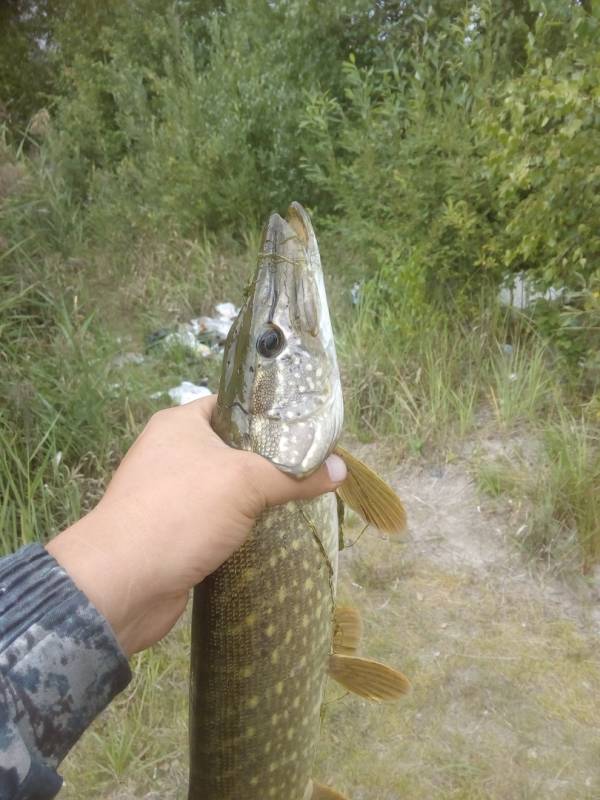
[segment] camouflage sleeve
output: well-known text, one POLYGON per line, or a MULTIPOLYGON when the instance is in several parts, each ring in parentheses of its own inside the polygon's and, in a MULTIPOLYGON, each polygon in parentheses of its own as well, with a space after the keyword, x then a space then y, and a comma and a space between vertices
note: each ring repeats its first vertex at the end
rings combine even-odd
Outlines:
POLYGON ((10 556, 0 559, 0 800, 44 800, 55 797, 63 782, 55 769, 89 724, 128 683, 131 675, 127 660, 106 620, 93 606, 49 553, 41 545, 30 545, 10 556))

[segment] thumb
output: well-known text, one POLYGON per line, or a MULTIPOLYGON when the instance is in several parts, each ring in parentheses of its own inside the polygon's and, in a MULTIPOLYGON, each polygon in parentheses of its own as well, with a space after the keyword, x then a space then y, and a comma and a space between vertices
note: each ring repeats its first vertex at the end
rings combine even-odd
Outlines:
POLYGON ((261 465, 256 467, 261 470, 260 479, 267 506, 273 506, 280 505, 292 500, 311 499, 322 494, 336 490, 343 482, 347 475, 347 468, 342 458, 335 454, 331 454, 316 472, 303 479, 297 479, 279 470, 265 459, 261 458, 261 465))

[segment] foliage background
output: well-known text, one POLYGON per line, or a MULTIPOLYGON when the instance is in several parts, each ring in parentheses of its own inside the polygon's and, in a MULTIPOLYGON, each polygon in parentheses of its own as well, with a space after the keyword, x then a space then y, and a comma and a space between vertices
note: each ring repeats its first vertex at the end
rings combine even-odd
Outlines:
MULTIPOLYGON (((361 283, 362 313, 351 322, 362 344, 348 352, 349 418, 358 429, 403 431, 419 448, 431 440, 435 422, 410 438, 404 407, 397 408, 399 385, 389 380, 386 357, 422 365, 423 326, 462 340, 481 325, 489 341, 542 342, 568 412, 596 423, 599 368, 600 65, 598 4, 533 0, 469 3, 456 0, 354 0, 324 4, 311 0, 236 2, 143 0, 84 4, 75 0, 14 0, 3 5, 0 32, 0 88, 4 142, 0 153, 2 344, 0 367, 4 460, 28 465, 3 480, 2 499, 10 528, 19 518, 25 540, 34 535, 31 469, 38 487, 55 485, 47 443, 59 437, 64 466, 100 482, 149 408, 146 401, 108 391, 109 353, 118 349, 125 314, 135 335, 188 309, 208 310, 212 289, 241 286, 246 268, 231 266, 255 242, 257 226, 273 208, 283 209, 292 197, 301 198, 317 219, 330 272, 346 294, 353 281, 361 283), (565 287, 562 303, 540 301, 518 319, 504 320, 494 311, 497 288, 512 273, 526 274, 538 287, 565 287), (357 378, 362 366, 376 364, 367 386, 357 378), (223 249, 231 258, 214 258, 223 249)), ((463 398, 460 374, 471 374, 470 406, 479 404, 486 390, 463 353, 444 385, 463 398)), ((427 406, 421 387, 411 386, 412 425, 427 406)), ((71 512, 58 514, 52 529, 68 520, 71 512)), ((442 414, 437 428, 452 425, 442 414)))
MULTIPOLYGON (((181 348, 149 347, 150 335, 211 310, 214 302, 239 299, 256 257, 259 227, 268 213, 298 199, 311 210, 321 244, 343 375, 347 436, 377 442, 377 450, 417 476, 462 463, 478 489, 499 504, 501 524, 516 529, 513 543, 540 569, 590 580, 600 556, 600 190, 600 5, 597 0, 250 0, 7 0, 0 5, 0 554, 55 534, 95 504, 119 460, 152 411, 167 403, 163 390, 186 378, 215 387, 220 365, 181 348), (498 305, 498 288, 524 275, 543 296, 527 308, 506 310, 498 305), (556 300, 543 299, 549 286, 559 291, 556 300), (132 351, 144 356, 142 365, 126 358, 132 351), (351 303, 352 285, 359 284, 358 304, 351 303)), ((349 550, 350 578, 363 585, 374 648, 404 647, 420 683, 402 718, 390 710, 376 757, 367 746, 380 709, 357 727, 354 706, 334 706, 332 729, 352 728, 354 736, 322 753, 320 759, 373 791, 469 800, 551 796, 596 798, 600 781, 590 688, 598 683, 597 647, 513 584, 509 612, 498 618, 498 596, 506 597, 505 576, 448 575, 430 563, 389 556, 388 542, 349 550), (458 651, 475 637, 484 655, 475 673, 458 651), (395 629, 384 628, 391 587, 395 629), (404 760, 390 750, 401 737, 404 760), (482 730, 483 707, 493 709, 482 730)), ((84 741, 67 773, 66 796, 124 797, 114 786, 129 780, 127 797, 184 786, 186 674, 189 643, 186 626, 136 663, 136 680, 84 741)), ((427 505, 420 525, 439 539, 427 505)))

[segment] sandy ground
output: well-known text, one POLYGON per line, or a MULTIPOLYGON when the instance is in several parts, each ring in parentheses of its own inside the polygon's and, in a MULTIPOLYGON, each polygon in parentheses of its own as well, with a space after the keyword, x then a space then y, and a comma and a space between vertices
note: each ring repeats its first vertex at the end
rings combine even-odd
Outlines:
MULTIPOLYGON (((363 610, 368 631, 364 652, 401 666, 413 680, 413 692, 406 702, 393 708, 375 708, 351 697, 332 703, 323 734, 325 745, 318 772, 354 800, 393 800, 427 798, 600 798, 600 650, 600 602, 599 581, 571 574, 568 582, 526 559, 518 543, 524 513, 505 498, 491 500, 478 493, 465 459, 449 464, 413 464, 385 470, 385 455, 369 447, 365 457, 388 475, 408 508, 409 532, 403 545, 368 534, 342 555, 342 597, 363 610)), ((491 440, 485 449, 496 451, 501 447, 491 440)))

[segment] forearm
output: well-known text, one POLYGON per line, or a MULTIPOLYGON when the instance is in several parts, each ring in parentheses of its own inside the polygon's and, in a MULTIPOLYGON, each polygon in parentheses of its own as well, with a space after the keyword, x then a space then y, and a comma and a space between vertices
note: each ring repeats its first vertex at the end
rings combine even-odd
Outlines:
POLYGON ((54 797, 62 783, 55 769, 89 724, 114 696, 126 686, 131 676, 127 661, 108 623, 50 554, 39 545, 32 545, 0 561, 0 800, 54 797))

